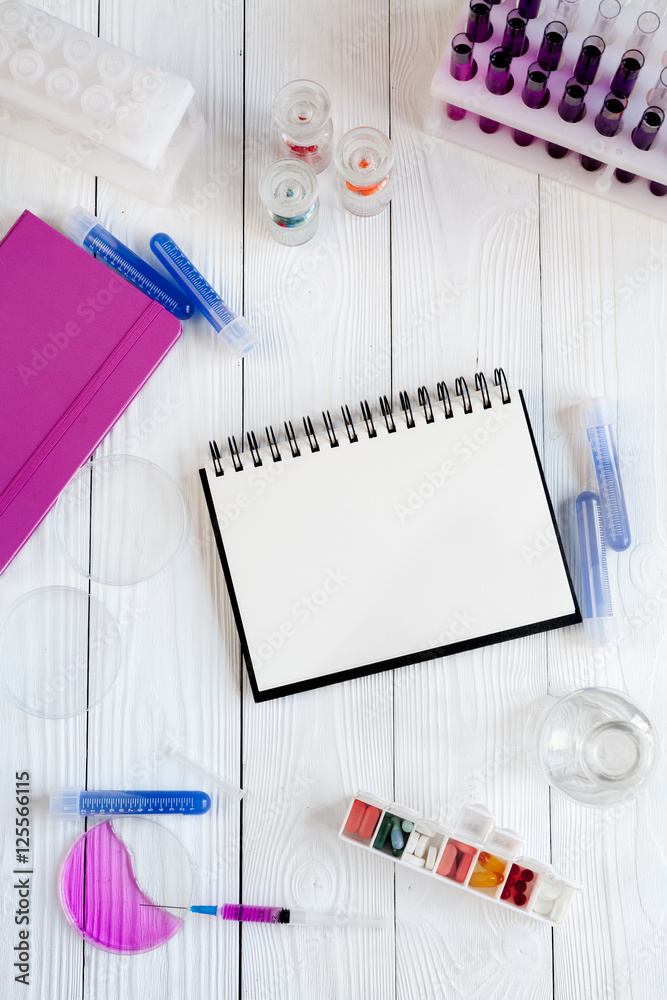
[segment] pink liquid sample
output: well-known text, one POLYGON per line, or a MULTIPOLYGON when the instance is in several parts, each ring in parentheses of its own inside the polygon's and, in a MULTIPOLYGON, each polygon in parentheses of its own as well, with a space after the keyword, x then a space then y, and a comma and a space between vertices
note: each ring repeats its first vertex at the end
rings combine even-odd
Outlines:
POLYGON ((148 951, 170 940, 184 922, 165 910, 149 905, 155 903, 140 888, 135 875, 130 851, 113 829, 111 822, 107 821, 95 826, 77 841, 65 860, 61 876, 61 899, 68 919, 85 939, 106 950, 121 953, 134 953, 148 951))

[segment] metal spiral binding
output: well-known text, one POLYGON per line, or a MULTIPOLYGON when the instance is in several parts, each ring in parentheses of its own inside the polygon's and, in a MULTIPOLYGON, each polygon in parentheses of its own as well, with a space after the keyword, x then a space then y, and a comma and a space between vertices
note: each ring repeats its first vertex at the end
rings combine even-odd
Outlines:
POLYGON ((492 404, 490 400, 487 382, 484 374, 480 372, 475 374, 475 388, 482 393, 483 406, 484 410, 490 408, 492 404))
POLYGON ((396 427, 389 402, 387 396, 385 395, 380 397, 380 408, 382 416, 384 417, 388 433, 392 433, 396 432, 396 427))
MULTIPOLYGON (((423 408, 426 425, 434 423, 436 418, 427 388, 423 385, 417 389, 418 404, 423 408)), ((455 381, 455 392, 462 400, 464 414, 473 413, 473 405, 465 378, 459 376, 455 381)), ((385 422, 387 433, 395 433, 397 429, 388 396, 383 394, 379 399, 380 412, 385 422)), ((449 389, 445 382, 437 382, 437 399, 442 402, 445 420, 454 416, 449 389)), ((494 386, 499 387, 502 404, 511 403, 511 397, 503 368, 495 368, 493 378, 494 386)), ((475 374, 475 388, 481 395, 483 409, 491 408, 492 404, 486 378, 481 371, 475 374)), ((368 400, 362 400, 360 404, 361 414, 365 423, 369 439, 378 437, 368 400)), ((341 410, 349 443, 358 443, 359 439, 349 407, 344 405, 341 410)), ((330 447, 335 449, 340 445, 330 412, 326 410, 321 412, 330 447)), ((274 463, 282 461, 282 456, 273 427, 265 426, 266 440, 274 463)), ((254 468, 264 465, 255 432, 247 432, 246 436, 254 468)), ((416 424, 408 394, 400 390, 399 399, 408 430, 414 428, 416 424)), ((312 453, 321 451, 311 417, 302 418, 306 436, 312 453)), ((284 421, 285 433, 292 457, 300 457, 301 453, 293 426, 291 421, 284 421)), ((215 440, 210 440, 209 447, 216 478, 224 475, 221 453, 215 440)), ((228 440, 229 450, 235 472, 243 471, 243 462, 235 439, 232 435, 228 440)))
POLYGON ((362 415, 366 424, 366 427, 368 432, 369 438, 373 438, 377 437, 377 433, 374 427, 372 416, 368 402, 365 400, 360 403, 362 415))
POLYGON ((511 398, 505 373, 503 368, 496 368, 494 371, 494 386, 500 386, 501 390, 501 397, 503 404, 511 403, 511 398))
POLYGON ((453 417, 453 411, 449 391, 444 381, 442 381, 437 383, 437 392, 438 400, 442 401, 444 405, 445 418, 448 419, 453 417))
POLYGON ((284 424, 287 438, 290 448, 293 457, 300 457, 301 453, 299 448, 291 421, 285 421, 284 424))
POLYGON ((282 460, 282 458, 272 426, 270 425, 264 429, 274 463, 282 460))
POLYGON ((346 429, 350 443, 357 443, 358 439, 351 416, 350 411, 348 406, 342 406, 341 409, 346 429))
POLYGON ((429 394, 425 386, 423 386, 418 389, 418 402, 424 409, 425 419, 427 424, 433 423, 435 418, 430 400, 429 394))
POLYGON ((303 418, 304 427, 312 453, 321 451, 315 434, 315 433, 311 418, 309 416, 303 418))
POLYGON ((465 378, 459 376, 455 381, 455 387, 456 395, 462 397, 464 412, 464 414, 469 414, 473 412, 469 392, 465 378))
POLYGON ((255 468, 262 466, 262 461, 259 453, 259 449, 254 431, 252 431, 247 433, 247 439, 253 462, 255 468))
POLYGON ((415 427, 415 423, 408 395, 406 391, 400 391, 399 394, 400 405, 405 414, 408 429, 411 429, 415 427))
POLYGON ((322 411, 322 415, 327 433, 329 438, 331 448, 339 447, 339 443, 335 433, 335 432, 329 410, 325 411, 322 411))

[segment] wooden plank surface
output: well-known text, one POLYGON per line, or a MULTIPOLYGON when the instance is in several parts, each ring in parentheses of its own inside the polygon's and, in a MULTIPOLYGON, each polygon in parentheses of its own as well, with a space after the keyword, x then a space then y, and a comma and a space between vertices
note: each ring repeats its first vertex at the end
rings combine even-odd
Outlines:
MULTIPOLYGON (((227 998, 521 998, 563 1000, 662 997, 665 993, 665 767, 659 766, 648 793, 636 803, 601 814, 551 793, 526 752, 526 724, 540 697, 595 683, 626 690, 663 728, 667 704, 661 680, 667 619, 665 263, 667 226, 422 133, 432 71, 448 40, 458 4, 410 0, 244 3, 239 0, 175 0, 131 6, 121 0, 65 0, 37 5, 192 80, 208 125, 168 208, 159 208, 76 169, 61 177, 51 158, 0 138, 0 234, 26 207, 57 227, 70 206, 83 204, 137 251, 148 256, 151 233, 169 231, 234 309, 257 328, 261 345, 244 362, 235 361, 202 318, 195 319, 98 451, 98 456, 125 453, 151 460, 172 475, 186 495, 191 520, 189 541, 169 570, 140 585, 117 588, 92 583, 89 591, 124 621, 125 661, 113 693, 85 719, 41 721, 0 698, 1 993, 10 1000, 26 995, 13 970, 15 771, 31 773, 33 850, 31 997, 227 998), (633 531, 633 548, 611 560, 617 642, 597 651, 586 647, 579 628, 523 640, 256 706, 252 699, 196 470, 207 460, 207 442, 310 414, 322 432, 321 411, 387 394, 397 408, 399 389, 407 389, 416 408, 416 387, 492 370, 499 363, 523 389, 569 558, 574 559, 571 502, 592 481, 576 408, 579 398, 606 393, 617 402, 619 448, 633 531), (243 927, 193 915, 168 946, 129 959, 84 946, 66 922, 57 898, 58 865, 82 828, 47 817, 46 795, 55 786, 163 787, 198 784, 168 752, 174 745, 247 790, 243 808, 229 802, 203 821, 166 822, 194 860, 195 901, 277 904, 342 914, 388 917, 388 930, 243 927), (345 845, 336 837, 348 799, 361 787, 447 822, 464 802, 486 802, 501 824, 524 835, 528 852, 585 884, 564 928, 553 930, 436 885, 345 845), (320 226, 314 240, 299 249, 279 247, 266 233, 256 189, 261 173, 274 157, 270 104, 283 83, 302 77, 318 80, 330 93, 336 138, 355 125, 370 124, 390 134, 397 154, 392 208, 376 219, 357 219, 340 208, 332 167, 320 175, 320 226)), ((51 585, 89 588, 58 551, 51 514, 0 580, 0 614, 29 590, 51 585)), ((93 514, 92 533, 105 530, 93 514)))

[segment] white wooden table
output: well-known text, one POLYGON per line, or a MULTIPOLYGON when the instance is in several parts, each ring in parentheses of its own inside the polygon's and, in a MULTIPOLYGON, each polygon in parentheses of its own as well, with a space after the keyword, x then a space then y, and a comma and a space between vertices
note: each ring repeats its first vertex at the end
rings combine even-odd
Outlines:
MULTIPOLYGON (((90 587, 112 612, 131 608, 124 667, 112 694, 85 719, 40 721, 1 701, 0 994, 4 997, 158 1000, 181 998, 529 998, 539 1000, 659 999, 667 993, 667 775, 662 765, 644 799, 604 814, 573 805, 551 790, 526 758, 524 723, 540 696, 598 683, 626 690, 666 730, 664 578, 667 574, 665 225, 422 133, 430 79, 454 21, 456 2, 182 0, 131 4, 126 0, 45 0, 40 6, 192 80, 207 121, 205 140, 187 166, 172 206, 162 210, 77 170, 60 179, 53 159, 0 139, 0 233, 26 208, 57 226, 75 203, 96 211, 113 233, 147 255, 150 234, 167 230, 261 335, 261 346, 242 364, 233 359, 203 320, 190 321, 182 338, 98 451, 141 455, 166 469, 186 490, 192 521, 190 543, 167 572, 135 588, 90 587), (580 628, 530 638, 261 705, 252 699, 198 478, 209 440, 366 398, 485 370, 500 364, 524 391, 554 504, 571 552, 567 504, 592 478, 575 407, 581 397, 606 393, 618 401, 618 440, 633 535, 632 549, 611 560, 612 592, 623 640, 603 653, 586 648, 580 628), (189 783, 186 773, 164 756, 168 740, 246 789, 246 800, 215 817, 171 822, 198 866, 197 901, 280 904, 393 918, 389 932, 255 927, 192 916, 168 946, 137 957, 118 957, 83 945, 64 918, 57 899, 57 868, 80 828, 48 819, 44 797, 53 786, 160 787, 189 783), (359 786, 447 821, 461 802, 484 801, 505 825, 525 834, 527 852, 584 883, 564 928, 555 930, 449 890, 345 845, 336 838, 346 803, 359 786), (321 224, 315 240, 301 248, 285 249, 266 236, 257 195, 258 176, 273 157, 270 110, 277 89, 296 77, 315 78, 330 92, 336 135, 363 123, 391 133, 398 159, 392 211, 368 221, 350 216, 338 205, 332 168, 321 176, 321 224), (14 983, 14 772, 32 776, 31 987, 14 983)), ((88 588, 57 550, 51 514, 0 580, 0 612, 24 592, 50 584, 88 588)))

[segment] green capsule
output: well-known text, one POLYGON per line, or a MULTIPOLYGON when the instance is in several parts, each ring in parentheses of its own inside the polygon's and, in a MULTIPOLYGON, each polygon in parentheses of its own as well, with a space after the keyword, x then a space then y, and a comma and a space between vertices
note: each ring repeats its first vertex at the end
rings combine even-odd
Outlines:
POLYGON ((381 851, 384 847, 392 827, 392 816, 386 813, 381 823, 376 837, 372 847, 381 851))
POLYGON ((406 819, 402 821, 401 826, 403 832, 407 833, 411 833, 414 827, 414 823, 406 819))

